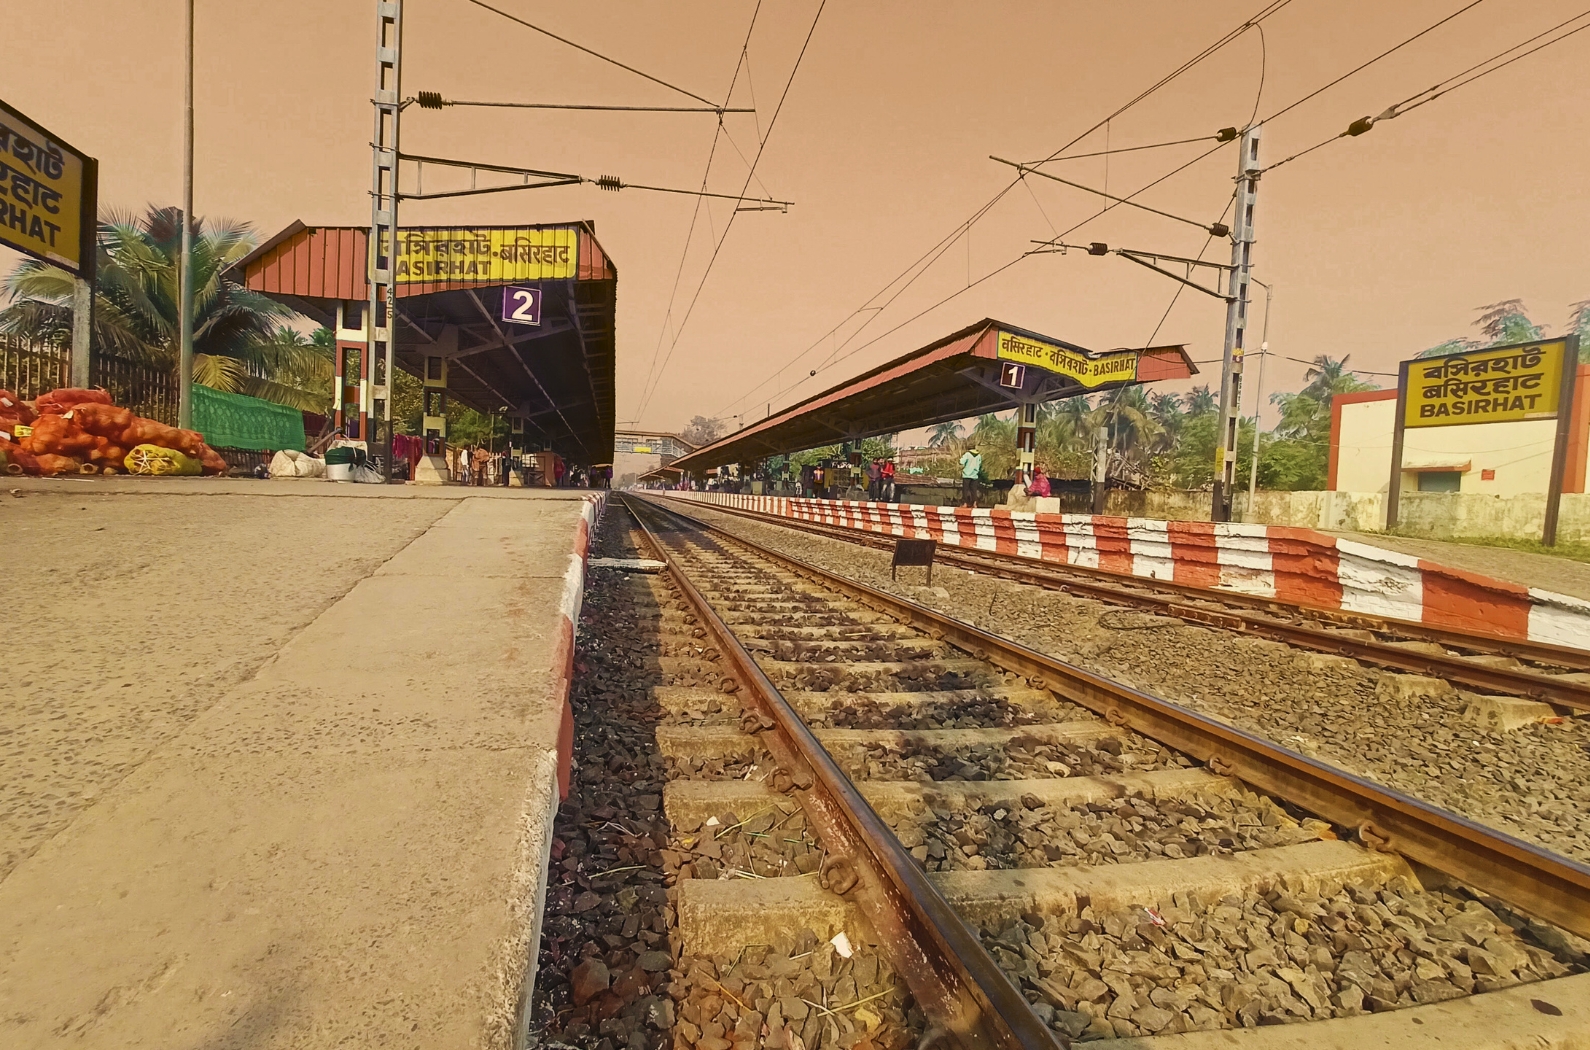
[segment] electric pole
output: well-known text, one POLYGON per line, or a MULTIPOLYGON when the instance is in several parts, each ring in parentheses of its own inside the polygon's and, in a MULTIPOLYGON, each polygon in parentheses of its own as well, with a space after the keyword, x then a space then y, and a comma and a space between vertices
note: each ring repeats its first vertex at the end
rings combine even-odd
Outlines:
POLYGON ((1222 382, 1211 517, 1214 522, 1229 522, 1237 456, 1238 421, 1240 417, 1241 385, 1254 224, 1254 207, 1259 176, 1258 151, 1261 126, 1255 125, 1243 132, 1240 143, 1235 215, 1232 228, 1232 254, 1227 299, 1227 317, 1222 366, 1222 382))

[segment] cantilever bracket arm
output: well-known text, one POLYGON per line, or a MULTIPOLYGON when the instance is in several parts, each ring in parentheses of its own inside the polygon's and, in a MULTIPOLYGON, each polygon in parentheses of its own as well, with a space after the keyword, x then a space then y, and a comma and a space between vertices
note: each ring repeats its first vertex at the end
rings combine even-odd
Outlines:
MULTIPOLYGON (((1217 290, 1205 286, 1148 261, 1148 258, 1160 258, 1156 256, 1142 257, 1125 249, 1119 249, 1114 252, 1123 258, 1168 277, 1178 282, 1216 298, 1229 302, 1231 297, 1217 290)), ((1220 269, 1230 269, 1219 264, 1208 264, 1220 269)))

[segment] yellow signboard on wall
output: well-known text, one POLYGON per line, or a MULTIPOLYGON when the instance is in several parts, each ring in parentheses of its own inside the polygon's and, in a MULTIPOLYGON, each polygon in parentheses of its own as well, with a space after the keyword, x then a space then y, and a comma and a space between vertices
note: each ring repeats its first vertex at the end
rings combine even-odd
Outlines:
POLYGON ((537 229, 504 227, 474 227, 466 228, 420 228, 400 230, 395 275, 398 284, 453 283, 508 284, 546 279, 574 278, 578 261, 578 228, 568 227, 537 229))
POLYGON ((1531 420, 1555 418, 1559 410, 1566 343, 1565 339, 1407 361, 1403 426, 1413 428, 1531 420))
POLYGON ((6 104, 0 102, 0 242, 77 274, 82 273, 85 231, 91 245, 94 225, 94 161, 59 141, 6 104))
POLYGON ((1000 330, 997 339, 997 359, 1016 362, 1072 378, 1085 387, 1092 388, 1109 383, 1132 382, 1137 378, 1138 354, 1134 351, 1122 351, 1093 356, 1028 336, 1000 330))

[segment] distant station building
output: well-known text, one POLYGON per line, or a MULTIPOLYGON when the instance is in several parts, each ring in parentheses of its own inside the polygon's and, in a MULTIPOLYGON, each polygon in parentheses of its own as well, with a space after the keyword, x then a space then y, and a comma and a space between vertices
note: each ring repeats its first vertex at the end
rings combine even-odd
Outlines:
MULTIPOLYGON (((395 366, 421 380, 424 401, 420 431, 433 473, 448 441, 448 415, 460 405, 509 418, 514 451, 551 453, 572 466, 600 466, 614 462, 615 322, 616 268, 597 240, 590 221, 547 225, 404 228, 397 235, 395 366)), ((280 302, 335 331, 334 417, 338 430, 351 438, 377 442, 371 420, 380 418, 379 393, 365 382, 364 356, 370 343, 369 235, 366 227, 311 227, 296 221, 238 262, 232 271, 243 285, 280 302)))
MULTIPOLYGON (((676 434, 652 431, 617 430, 614 435, 613 481, 615 486, 633 484, 641 478, 671 464, 677 459, 694 451, 697 447, 676 434)), ((651 480, 660 480, 660 475, 651 480)))

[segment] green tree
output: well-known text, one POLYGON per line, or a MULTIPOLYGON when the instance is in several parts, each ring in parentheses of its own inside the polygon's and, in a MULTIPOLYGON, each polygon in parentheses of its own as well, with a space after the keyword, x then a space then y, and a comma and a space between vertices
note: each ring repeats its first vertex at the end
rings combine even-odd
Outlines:
POLYGON ((1218 398, 1213 394, 1208 385, 1204 384, 1193 388, 1188 394, 1185 404, 1185 414, 1189 417, 1194 417, 1216 413, 1218 409, 1218 398))
MULTIPOLYGON (((193 221, 194 313, 194 380, 217 389, 257 396, 302 409, 325 410, 325 394, 293 385, 293 378, 318 382, 330 357, 307 341, 284 334, 283 323, 293 315, 288 308, 227 278, 227 271, 256 245, 251 227, 247 223, 193 221)), ((94 342, 102 350, 173 374, 178 364, 180 209, 151 207, 143 215, 108 213, 98 225, 94 342)), ((0 332, 64 340, 70 336, 74 279, 64 269, 28 259, 5 280, 10 305, 0 312, 0 332)))
POLYGON ((1314 357, 1304 376, 1309 382, 1300 393, 1311 398, 1328 409, 1332 399, 1337 394, 1376 389, 1377 384, 1359 379, 1347 366, 1351 354, 1344 356, 1338 360, 1322 354, 1314 357))
MULTIPOLYGON (((1455 337, 1415 355, 1422 358, 1472 351, 1488 347, 1536 341, 1544 337, 1543 329, 1529 319, 1524 302, 1520 299, 1509 299, 1477 308, 1481 315, 1472 324, 1481 331, 1481 339, 1455 337)), ((1590 305, 1589 301, 1572 305, 1574 313, 1571 323, 1576 332, 1587 319, 1584 315, 1584 308, 1590 305)))
POLYGON ((960 423, 955 420, 935 425, 930 431, 929 448, 949 448, 956 444, 962 437, 962 428, 960 423))
POLYGON ((1584 300, 1570 305, 1571 312, 1568 329, 1579 337, 1579 362, 1590 363, 1590 300, 1584 300))

